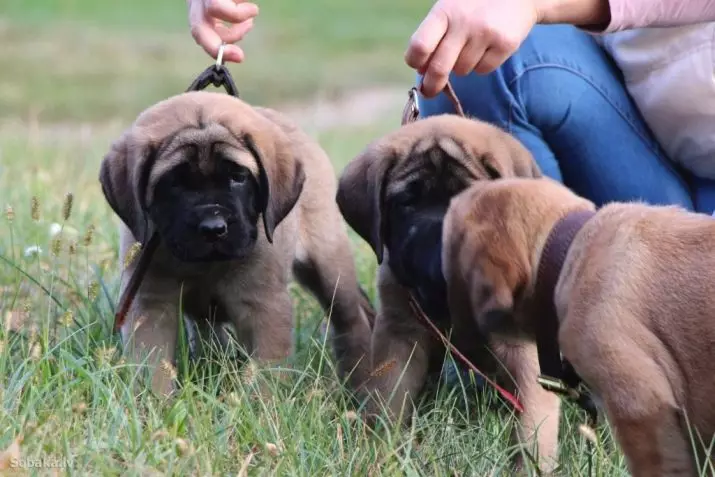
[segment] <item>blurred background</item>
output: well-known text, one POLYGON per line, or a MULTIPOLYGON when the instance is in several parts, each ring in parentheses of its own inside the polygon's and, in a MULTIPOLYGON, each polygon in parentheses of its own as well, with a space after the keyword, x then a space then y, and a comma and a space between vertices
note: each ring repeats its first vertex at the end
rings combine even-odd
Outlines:
MULTIPOLYGON (((179 0, 135 0, 113 1, 79 0, 3 0, 0 9, 0 113, 2 121, 104 125, 116 121, 125 123, 150 104, 185 89, 191 81, 212 60, 193 41, 189 32, 186 3, 179 0)), ((287 108, 296 113, 308 112, 304 120, 309 127, 339 126, 336 121, 312 116, 319 104, 327 103, 343 111, 340 115, 345 121, 365 125, 385 117, 387 111, 400 115, 396 110, 413 78, 413 72, 404 64, 402 56, 410 36, 429 8, 432 2, 403 0, 307 0, 301 1, 267 0, 259 2, 261 12, 252 31, 242 43, 248 57, 244 64, 230 66, 242 96, 252 103, 287 108)))
MULTIPOLYGON (((61 257, 51 257, 47 252, 60 224, 64 235, 71 242, 93 226, 96 239, 86 254, 87 268, 96 266, 116 272, 116 218, 104 201, 97 178, 99 164, 110 144, 142 110, 163 99, 184 91, 198 74, 214 61, 191 39, 185 1, 179 0, 0 0, 0 206, 13 208, 12 233, 0 233, 2 255, 21 269, 51 269, 61 257), (72 219, 62 222, 63 199, 68 192, 73 194, 72 219)), ((272 106, 290 115, 326 148, 336 166, 336 173, 373 138, 399 125, 402 110, 415 75, 402 59, 410 36, 431 6, 430 0, 267 0, 258 2, 261 12, 253 29, 242 44, 246 54, 245 63, 229 65, 242 98, 253 104, 272 106)), ((0 278, 5 277, 4 291, 16 295, 17 276, 8 281, 7 269, 0 268, 0 278)), ((357 260, 367 263, 369 280, 373 256, 367 247, 357 260)))

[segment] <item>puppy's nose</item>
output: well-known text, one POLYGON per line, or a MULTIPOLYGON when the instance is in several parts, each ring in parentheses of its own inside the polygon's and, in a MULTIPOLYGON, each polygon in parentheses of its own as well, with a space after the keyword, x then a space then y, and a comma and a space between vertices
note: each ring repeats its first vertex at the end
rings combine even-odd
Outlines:
POLYGON ((227 235, 228 227, 225 219, 219 216, 212 216, 201 221, 199 225, 199 231, 206 239, 213 240, 219 239, 224 237, 227 235))

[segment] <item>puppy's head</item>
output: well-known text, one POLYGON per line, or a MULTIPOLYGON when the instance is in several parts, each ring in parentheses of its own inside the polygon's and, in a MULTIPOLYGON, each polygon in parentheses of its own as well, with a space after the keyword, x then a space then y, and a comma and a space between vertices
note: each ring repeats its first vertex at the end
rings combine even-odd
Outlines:
POLYGON ((497 128, 481 122, 452 115, 443 115, 426 118, 404 126, 371 144, 346 167, 340 178, 337 199, 341 212, 350 226, 372 246, 380 264, 383 259, 384 249, 388 250, 388 264, 400 283, 415 290, 423 307, 444 310, 446 305, 445 284, 441 267, 442 223, 451 198, 475 181, 497 179, 507 177, 537 177, 541 175, 531 155, 517 140, 497 128))
POLYGON ((460 315, 452 317, 456 335, 459 328, 466 330, 476 325, 480 333, 533 338, 537 324, 524 310, 532 296, 541 250, 554 224, 569 211, 580 209, 594 210, 593 204, 577 196, 563 186, 547 178, 531 180, 513 178, 495 182, 474 184, 453 199, 444 220, 444 246, 442 252, 444 274, 448 284, 449 308, 460 315))
POLYGON ((305 178, 300 158, 294 157, 288 140, 282 130, 241 100, 219 93, 193 92, 179 95, 158 103, 142 113, 135 122, 112 146, 101 165, 100 180, 106 200, 138 240, 145 241, 150 230, 157 230, 169 250, 179 260, 193 262, 237 259, 251 252, 259 236, 259 218, 263 220, 263 233, 271 243, 275 228, 290 211, 298 200, 305 178))

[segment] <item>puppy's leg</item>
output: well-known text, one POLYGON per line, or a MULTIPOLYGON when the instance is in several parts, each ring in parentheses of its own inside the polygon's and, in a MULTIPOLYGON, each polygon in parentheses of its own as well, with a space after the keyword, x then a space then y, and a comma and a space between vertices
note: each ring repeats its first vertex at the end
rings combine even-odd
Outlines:
MULTIPOLYGON (((516 393, 524 408, 514 432, 512 439, 525 447, 537 460, 540 470, 547 473, 552 472, 558 463, 558 439, 560 408, 560 398, 555 394, 544 390, 537 381, 539 370, 536 346, 532 343, 511 343, 501 340, 493 343, 491 347, 503 370, 498 374, 505 375, 505 387, 516 393)), ((518 468, 524 468, 523 454, 519 453, 516 457, 518 468)))
POLYGON ((370 419, 381 412, 384 406, 390 420, 402 416, 406 421, 413 413, 413 400, 417 399, 426 382, 434 349, 433 339, 429 332, 418 324, 404 323, 412 318, 406 315, 396 316, 387 311, 377 314, 372 342, 371 361, 374 371, 372 376, 368 378, 365 388, 370 397, 366 404, 366 411, 370 419))
MULTIPOLYGON (((561 329, 560 336, 564 355, 570 360, 576 371, 602 400, 618 441, 626 457, 629 469, 634 477, 659 476, 695 476, 694 455, 671 384, 660 363, 653 359, 654 352, 659 356, 670 356, 666 348, 644 350, 640 345, 649 334, 648 330, 643 330, 639 343, 628 340, 629 333, 612 326, 612 332, 597 334, 583 326, 561 329), (621 338, 616 342, 605 341, 615 334, 621 338), (590 339, 561 339, 567 337, 588 336, 590 339)), ((589 316, 582 321, 588 323, 599 323, 596 316, 589 316)), ((636 323, 636 319, 622 319, 622 323, 636 323)))
POLYGON ((334 217, 314 217, 307 213, 303 219, 312 226, 300 228, 300 242, 293 267, 294 275, 297 281, 314 295, 328 315, 332 326, 332 340, 339 373, 342 378, 348 377, 349 386, 354 390, 367 379, 369 372, 369 352, 371 328, 375 311, 358 284, 351 246, 337 209, 328 210, 322 209, 316 212, 334 217), (322 222, 331 226, 318 227, 322 222))
POLYGON ((283 360, 289 357, 293 351, 293 314, 290 296, 285 286, 280 287, 267 286, 251 290, 242 289, 239 296, 234 289, 233 295, 224 294, 221 300, 216 303, 219 309, 218 313, 232 320, 240 346, 253 358, 260 362, 265 364, 283 360))
POLYGON ((374 374, 369 378, 365 387, 371 398, 366 403, 368 415, 379 414, 384 404, 391 419, 400 416, 409 417, 413 409, 412 400, 417 398, 425 384, 434 356, 441 348, 426 328, 421 325, 409 306, 407 291, 397 283, 387 265, 383 262, 378 271, 378 286, 380 295, 381 309, 377 316, 372 338, 370 363, 374 374))
POLYGON ((188 332, 192 353, 192 357, 198 361, 214 356, 219 358, 225 355, 230 349, 231 334, 228 330, 228 317, 223 315, 219 316, 219 307, 206 295, 194 296, 192 300, 183 299, 185 315, 188 313, 193 319, 189 320, 185 319, 185 325, 188 332))
POLYGON ((146 276, 141 289, 134 301, 121 330, 125 351, 134 363, 146 362, 152 375, 151 386, 153 393, 162 396, 167 396, 175 390, 174 366, 179 320, 180 288, 175 284, 171 284, 146 276))
MULTIPOLYGON (((627 459, 629 469, 634 477, 656 476, 671 477, 697 476, 692 449, 680 410, 664 403, 658 407, 653 407, 648 414, 634 418, 626 415, 611 399, 605 403, 609 419, 613 425, 615 433, 627 459)), ((634 394, 630 399, 638 399, 634 394)))

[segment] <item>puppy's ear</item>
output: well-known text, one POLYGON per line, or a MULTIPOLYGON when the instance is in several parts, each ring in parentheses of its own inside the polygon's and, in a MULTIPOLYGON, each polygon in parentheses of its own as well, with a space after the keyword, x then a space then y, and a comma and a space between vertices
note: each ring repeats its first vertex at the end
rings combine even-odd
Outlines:
POLYGON ((542 173, 535 160, 531 152, 516 138, 512 136, 509 139, 508 149, 513 169, 513 174, 515 177, 536 178, 542 177, 542 173))
POLYGON ((397 159, 394 154, 388 155, 381 154, 373 148, 369 148, 346 166, 341 175, 339 181, 336 199, 340 211, 346 221, 372 248, 376 256, 378 264, 383 262, 383 246, 385 225, 383 217, 383 211, 385 188, 389 174, 397 159))
POLYGON ((490 223, 485 224, 476 222, 462 213, 469 206, 468 195, 457 200, 453 199, 443 225, 443 270, 447 281, 450 300, 450 313, 456 307, 454 316, 460 316, 462 321, 469 320, 476 324, 480 332, 487 336, 492 333, 512 335, 517 331, 514 312, 515 304, 521 300, 528 281, 530 267, 527 256, 518 250, 515 243, 509 238, 503 239, 495 232, 494 225, 490 223))
POLYGON ((508 137, 505 149, 494 152, 489 152, 480 156, 480 162, 490 180, 510 177, 541 178, 542 174, 531 153, 514 138, 508 137))
POLYGON ((486 335, 492 334, 509 333, 514 327, 513 317, 514 307, 514 291, 502 280, 491 280, 478 266, 472 273, 470 278, 469 291, 476 321, 480 331, 486 335))
POLYGON ((99 179, 104 197, 112 209, 129 229, 137 240, 144 241, 146 237, 147 220, 145 198, 149 175, 156 158, 156 150, 147 143, 138 140, 134 131, 130 129, 124 132, 121 137, 112 143, 110 150, 106 153, 100 166, 99 179))
POLYGON ((264 229, 267 240, 272 243, 274 230, 290 212, 298 201, 304 185, 306 177, 303 165, 284 145, 277 145, 276 156, 272 161, 265 161, 251 134, 244 134, 243 142, 256 161, 258 169, 259 191, 259 211, 263 214, 264 229))
POLYGON ((495 180, 513 175, 513 170, 510 168, 506 168, 503 161, 501 162, 496 159, 490 152, 480 157, 480 163, 484 170, 488 179, 491 180, 495 180))

